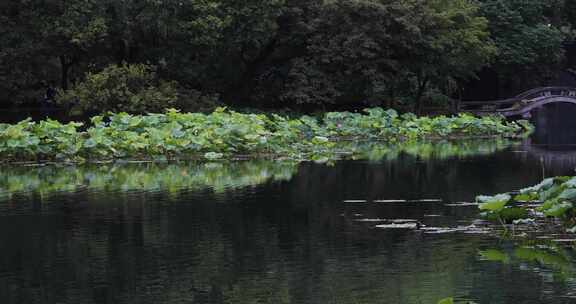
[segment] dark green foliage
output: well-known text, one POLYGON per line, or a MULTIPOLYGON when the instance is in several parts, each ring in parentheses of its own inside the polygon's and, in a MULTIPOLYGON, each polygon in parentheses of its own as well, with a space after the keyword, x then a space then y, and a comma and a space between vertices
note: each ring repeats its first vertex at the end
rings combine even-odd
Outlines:
POLYGON ((419 103, 426 92, 433 89, 448 93, 456 80, 469 78, 492 57, 495 49, 488 35, 486 20, 477 15, 477 6, 467 1, 454 0, 432 1, 384 1, 365 0, 361 1, 333 1, 320 5, 313 5, 296 17, 303 32, 290 41, 281 40, 286 44, 280 46, 279 51, 285 52, 300 47, 300 53, 287 59, 283 66, 279 67, 276 61, 265 67, 265 77, 259 80, 259 87, 261 92, 280 92, 276 95, 269 93, 259 97, 263 100, 279 100, 284 104, 334 104, 351 102, 393 106, 402 97, 407 97, 419 107, 419 103))
MULTIPOLYGON (((74 83, 81 83, 111 65, 142 64, 155 66, 158 78, 170 83, 177 82, 181 97, 175 107, 195 109, 214 102, 215 97, 234 105, 289 107, 308 105, 317 106, 351 104, 384 105, 418 110, 426 103, 446 106, 457 93, 462 83, 490 64, 506 79, 514 79, 520 82, 537 84, 542 75, 549 75, 563 59, 561 42, 570 37, 574 5, 569 1, 505 0, 359 0, 355 1, 265 0, 145 1, 123 0, 47 0, 43 1, 8 1, 0 4, 0 94, 11 103, 41 100, 45 89, 43 83, 50 83, 65 91, 74 83)), ((164 98, 156 98, 155 110, 171 106, 164 98)), ((134 111, 129 107, 121 110, 134 111)))
POLYGON ((549 178, 534 186, 520 190, 518 194, 513 197, 508 194, 499 194, 495 196, 481 196, 477 197, 480 209, 486 211, 485 214, 488 218, 511 220, 527 217, 529 212, 525 209, 514 206, 527 202, 537 202, 541 204, 536 210, 545 216, 561 219, 571 226, 576 226, 576 214, 574 208, 574 203, 576 203, 576 177, 570 177, 564 176, 562 177, 549 178))
POLYGON ((491 35, 496 44, 498 52, 493 68, 508 82, 514 85, 522 85, 526 87, 542 85, 558 68, 564 57, 563 43, 567 36, 560 24, 553 24, 554 18, 550 13, 551 9, 558 6, 562 1, 518 0, 481 0, 481 12, 489 21, 491 35))
POLYGON ((69 90, 60 92, 57 98, 59 102, 72 106, 77 111, 92 113, 104 111, 124 111, 133 113, 161 112, 166 108, 172 107, 176 104, 178 96, 175 83, 158 80, 154 68, 150 66, 139 64, 110 65, 98 73, 88 73, 85 80, 75 85, 69 90))

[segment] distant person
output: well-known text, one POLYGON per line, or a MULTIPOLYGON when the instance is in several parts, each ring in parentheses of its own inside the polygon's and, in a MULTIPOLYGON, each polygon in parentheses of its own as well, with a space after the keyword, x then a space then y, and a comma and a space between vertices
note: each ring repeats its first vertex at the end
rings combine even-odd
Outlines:
POLYGON ((50 83, 46 85, 46 89, 44 99, 44 105, 48 107, 51 107, 55 105, 55 100, 57 93, 56 89, 53 87, 52 83, 50 83))
POLYGON ((42 117, 45 118, 49 118, 50 116, 51 108, 52 110, 55 106, 55 101, 57 93, 57 92, 52 83, 43 83, 44 88, 45 90, 44 95, 41 101, 40 109, 42 117))

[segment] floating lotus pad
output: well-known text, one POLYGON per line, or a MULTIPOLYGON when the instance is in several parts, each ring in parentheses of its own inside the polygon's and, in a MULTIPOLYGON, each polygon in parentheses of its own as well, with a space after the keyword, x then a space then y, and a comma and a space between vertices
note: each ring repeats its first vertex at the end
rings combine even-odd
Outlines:
POLYGON ((408 201, 406 200, 390 199, 388 200, 375 200, 372 202, 377 203, 404 203, 408 201))
POLYGON ((387 199, 385 200, 375 200, 372 202, 377 203, 439 203, 443 201, 444 200, 438 199, 419 199, 413 200, 393 199, 387 199))
POLYGON ((551 241, 555 242, 564 243, 572 243, 576 242, 576 239, 554 239, 551 241))
POLYGON ((453 207, 461 207, 474 206, 478 206, 478 203, 472 202, 457 202, 459 203, 454 203, 444 204, 444 206, 453 207))
POLYGON ((418 223, 414 222, 410 223, 394 223, 379 225, 375 226, 375 228, 384 229, 417 229, 418 227, 418 223))
POLYGON ((388 222, 388 220, 384 219, 375 219, 366 218, 362 219, 354 219, 355 222, 365 222, 369 223, 378 222, 388 222))

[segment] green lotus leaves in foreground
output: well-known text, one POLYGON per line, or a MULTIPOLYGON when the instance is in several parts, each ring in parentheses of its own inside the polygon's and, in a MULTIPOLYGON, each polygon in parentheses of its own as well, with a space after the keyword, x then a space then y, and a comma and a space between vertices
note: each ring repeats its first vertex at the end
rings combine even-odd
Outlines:
POLYGON ((520 202, 530 202, 534 201, 538 199, 538 195, 535 194, 537 193, 525 193, 523 194, 519 194, 514 197, 514 200, 520 202))
POLYGON ((547 178, 537 185, 520 190, 521 195, 522 194, 537 193, 543 190, 545 190, 549 188, 554 185, 554 179, 552 178, 547 178))
POLYGON ((564 190, 558 197, 559 199, 568 200, 576 199, 576 189, 571 188, 564 190))
MULTIPOLYGON (((520 193, 512 198, 510 194, 500 194, 492 197, 488 196, 480 196, 476 198, 479 203, 479 208, 484 211, 483 216, 489 219, 504 221, 538 215, 536 213, 529 214, 527 208, 520 205, 527 202, 541 204, 535 210, 542 213, 544 216, 562 219, 566 224, 567 227, 575 227, 576 219, 576 213, 574 209, 576 202, 576 177, 566 176, 560 176, 562 177, 548 178, 537 185, 520 190, 520 193)), ((568 229, 567 231, 571 233, 575 233, 576 229, 568 229)))
POLYGON ((448 298, 446 298, 439 301, 438 304, 454 304, 454 298, 450 297, 448 298))
POLYGON ((499 250, 495 249, 487 249, 489 250, 484 250, 479 252, 480 257, 484 260, 488 261, 497 262, 507 263, 510 261, 510 257, 505 253, 499 250))
POLYGON ((493 211, 497 212, 503 210, 507 203, 511 200, 511 196, 507 194, 498 194, 498 195, 490 197, 491 196, 478 196, 476 200, 480 203, 478 207, 482 210, 493 211))
POLYGON ((573 208, 573 204, 568 202, 561 202, 563 203, 556 204, 544 212, 545 215, 551 217, 560 217, 564 216, 567 212, 573 208))
POLYGON ((525 208, 515 207, 510 207, 503 209, 500 213, 500 217, 504 220, 508 222, 515 221, 513 220, 523 219, 528 217, 528 212, 525 208))
POLYGON ((571 178, 563 184, 568 188, 576 188, 576 177, 573 177, 571 178))
POLYGON ((542 201, 546 201, 552 198, 554 198, 558 196, 562 191, 563 189, 560 185, 556 184, 545 190, 539 192, 539 200, 542 201))

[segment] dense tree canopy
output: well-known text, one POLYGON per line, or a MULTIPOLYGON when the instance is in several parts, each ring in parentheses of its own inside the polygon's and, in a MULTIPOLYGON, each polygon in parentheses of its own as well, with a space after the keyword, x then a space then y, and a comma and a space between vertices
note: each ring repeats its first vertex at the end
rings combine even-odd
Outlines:
POLYGON ((56 86, 67 97, 65 91, 83 86, 80 82, 112 65, 143 64, 155 67, 155 83, 166 81, 176 84, 179 100, 176 104, 196 103, 206 96, 219 96, 220 101, 239 106, 290 107, 304 105, 320 106, 348 104, 364 104, 414 107, 418 109, 426 102, 433 102, 440 97, 450 97, 481 69, 493 69, 506 82, 522 87, 539 84, 560 67, 564 59, 563 43, 571 41, 576 5, 572 0, 333 0, 329 1, 301 0, 65 0, 11 0, 0 3, 0 38, 4 44, 0 51, 0 95, 2 104, 36 103, 42 98, 47 85, 56 86))
POLYGON ((554 15, 554 9, 558 7, 559 1, 521 0, 484 0, 481 6, 482 14, 490 20, 490 30, 493 39, 498 47, 498 55, 493 68, 498 71, 500 76, 510 82, 517 82, 521 85, 532 86, 540 84, 546 77, 550 78, 564 58, 564 52, 562 45, 567 33, 563 33, 561 24, 553 25, 554 15))

